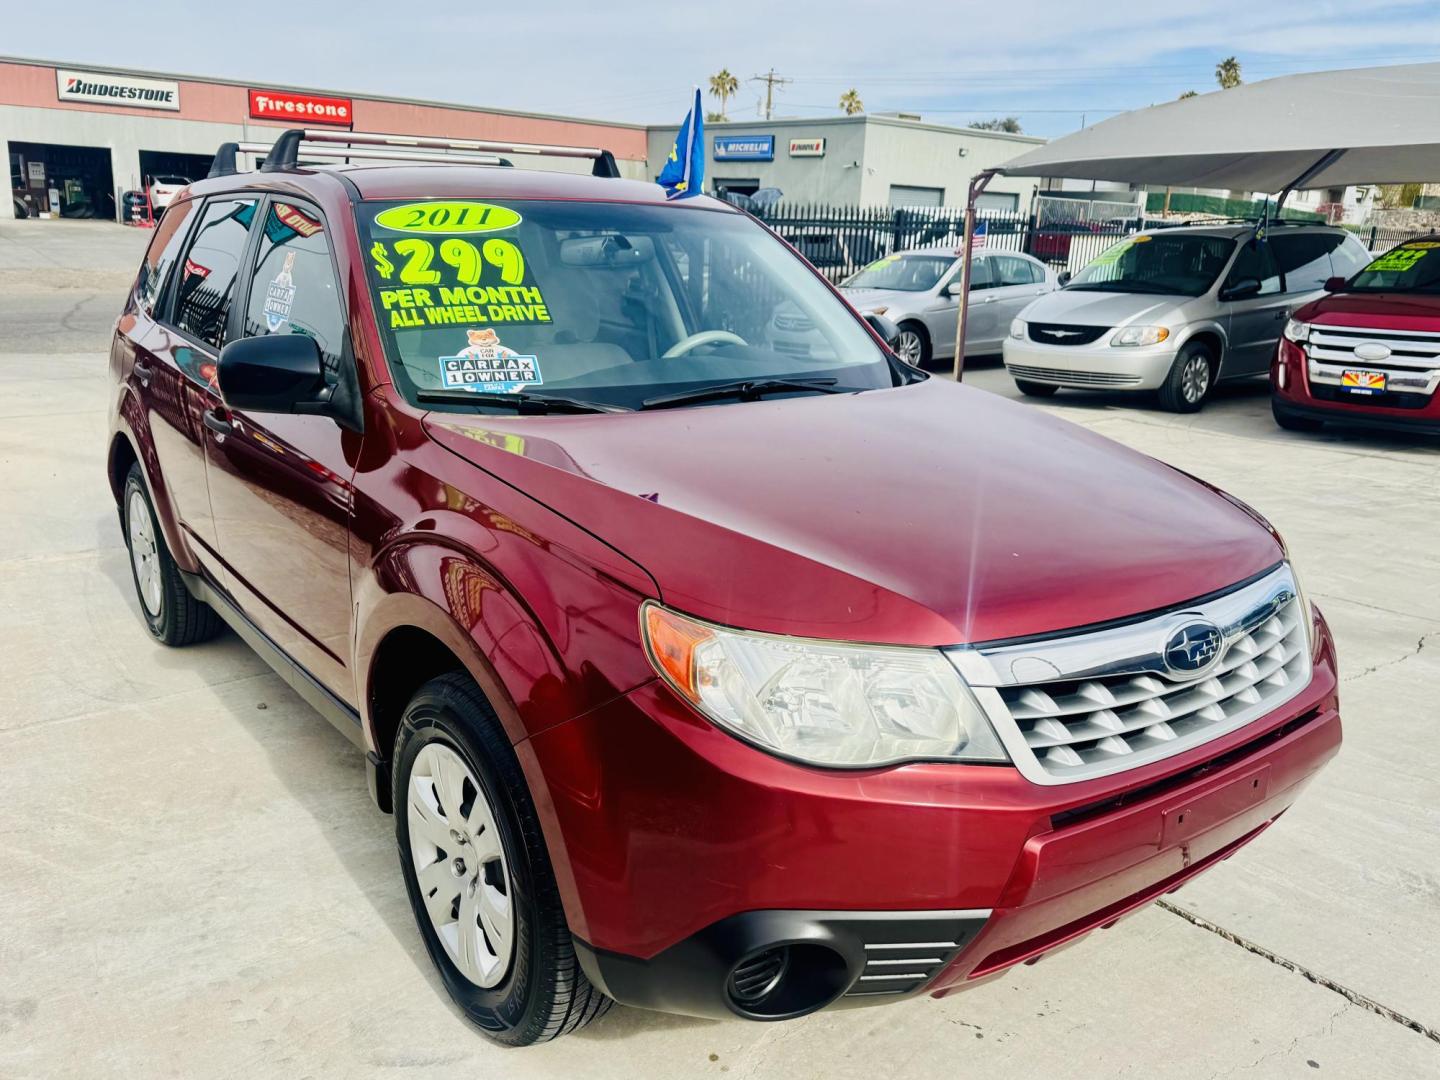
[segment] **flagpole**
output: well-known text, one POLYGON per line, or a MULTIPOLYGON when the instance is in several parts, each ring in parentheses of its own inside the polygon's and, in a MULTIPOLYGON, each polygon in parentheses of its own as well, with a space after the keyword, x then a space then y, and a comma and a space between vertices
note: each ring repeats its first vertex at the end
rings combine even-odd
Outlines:
POLYGON ((971 277, 972 259, 977 200, 992 178, 998 174, 1000 170, 986 170, 972 178, 969 185, 967 201, 964 214, 963 253, 960 281, 960 295, 957 312, 956 340, 952 374, 957 383, 963 379, 966 327, 971 277))

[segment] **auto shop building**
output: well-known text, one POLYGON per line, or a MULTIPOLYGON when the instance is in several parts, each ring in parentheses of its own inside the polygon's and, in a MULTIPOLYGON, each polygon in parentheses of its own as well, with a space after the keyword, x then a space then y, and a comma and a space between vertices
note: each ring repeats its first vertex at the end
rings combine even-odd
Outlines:
MULTIPOLYGON (((117 218, 123 211, 122 192, 143 189, 154 176, 204 177, 217 146, 226 141, 270 141, 282 128, 322 126, 360 131, 518 142, 596 146, 613 152, 623 176, 646 177, 646 129, 641 126, 299 87, 0 57, 0 139, 8 152, 12 200, 0 200, 0 219, 23 212, 71 217, 117 218)), ((588 170, 589 162, 539 156, 525 161, 526 167, 588 170)))

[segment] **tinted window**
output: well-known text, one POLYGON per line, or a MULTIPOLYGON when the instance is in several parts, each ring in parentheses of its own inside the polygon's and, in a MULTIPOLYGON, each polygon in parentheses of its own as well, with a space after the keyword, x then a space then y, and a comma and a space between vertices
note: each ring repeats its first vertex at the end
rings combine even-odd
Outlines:
POLYGON ((1208 290, 1220 273, 1234 246, 1234 241, 1226 237, 1202 234, 1158 232, 1127 237, 1108 248, 1076 274, 1069 288, 1083 290, 1169 294, 1200 296, 1208 290))
POLYGON ((1359 240, 1353 237, 1347 237, 1344 243, 1331 253, 1332 275, 1348 279, 1371 261, 1371 254, 1359 240))
POLYGON ((1347 283, 1346 291, 1369 292, 1407 292, 1433 294, 1440 293, 1440 240, 1421 239, 1404 243, 1372 259, 1347 283))
POLYGON ((993 287, 997 284, 993 273, 992 260, 988 258, 976 258, 972 257, 971 276, 970 287, 971 291, 993 287))
POLYGON ((1247 279, 1259 280, 1261 284, 1259 295, 1267 295, 1280 292, 1280 276, 1273 249, 1274 243, 1258 243, 1252 239, 1242 244, 1225 282, 1227 288, 1247 279))
POLYGON ((1276 234, 1269 241, 1274 250, 1274 256, 1285 277, 1286 292, 1306 292, 1318 290, 1332 273, 1330 255, 1346 239, 1342 233, 1314 233, 1276 234))
POLYGON ((196 229, 181 272, 175 316, 176 326, 218 350, 224 343, 226 323, 241 259, 256 212, 256 200, 224 200, 208 201, 196 229))
POLYGON ((304 204, 276 201, 271 204, 259 244, 254 278, 249 293, 244 331, 245 336, 298 333, 313 337, 319 345, 328 382, 334 384, 344 350, 343 346, 347 329, 323 219, 314 209, 304 204))
POLYGON ((1007 286, 1031 284, 1036 281, 1032 265, 1025 260, 1007 256, 1000 256, 995 258, 999 280, 999 284, 1007 286))
POLYGON ((161 220, 143 261, 136 287, 136 298, 139 305, 147 314, 154 316, 164 283, 178 255, 185 231, 183 226, 190 218, 194 203, 186 202, 171 207, 161 220))

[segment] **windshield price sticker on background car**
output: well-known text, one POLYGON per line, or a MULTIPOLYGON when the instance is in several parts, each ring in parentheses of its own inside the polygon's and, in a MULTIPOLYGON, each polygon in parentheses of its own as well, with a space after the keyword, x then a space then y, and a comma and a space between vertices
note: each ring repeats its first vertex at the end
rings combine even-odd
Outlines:
POLYGON ((1417 241, 1404 244, 1384 254, 1366 266, 1364 271, 1395 272, 1404 272, 1409 270, 1440 246, 1440 242, 1432 241, 1417 241))
POLYGON ((439 357, 441 379, 443 388, 494 393, 513 393, 525 386, 543 384, 537 356, 520 354, 502 345, 495 330, 489 327, 467 330, 468 345, 455 355, 439 357))

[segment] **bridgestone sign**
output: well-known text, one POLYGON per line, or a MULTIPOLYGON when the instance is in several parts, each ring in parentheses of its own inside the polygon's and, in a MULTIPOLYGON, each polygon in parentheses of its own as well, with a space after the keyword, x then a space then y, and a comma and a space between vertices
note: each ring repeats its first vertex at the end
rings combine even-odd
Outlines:
POLYGON ((56 69, 58 100, 176 111, 180 110, 179 87, 177 82, 127 76, 103 74, 65 69, 56 69))

